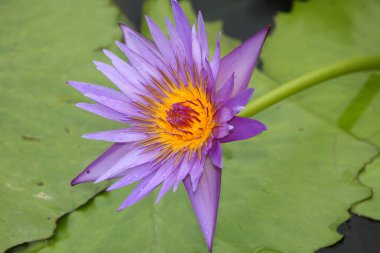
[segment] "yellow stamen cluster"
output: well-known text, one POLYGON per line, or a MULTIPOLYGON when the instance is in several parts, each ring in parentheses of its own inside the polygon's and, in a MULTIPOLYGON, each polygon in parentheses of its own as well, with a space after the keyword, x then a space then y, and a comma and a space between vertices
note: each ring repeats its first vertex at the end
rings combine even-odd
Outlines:
POLYGON ((172 80, 165 75, 163 81, 154 80, 156 88, 148 88, 155 99, 143 96, 143 98, 150 106, 140 103, 135 103, 144 113, 149 119, 138 119, 141 123, 137 127, 151 136, 151 137, 141 142, 141 145, 145 146, 147 150, 160 149, 160 153, 157 157, 163 159, 167 158, 173 154, 178 153, 180 158, 180 155, 187 151, 191 154, 198 153, 199 157, 203 145, 211 135, 215 124, 213 117, 215 113, 215 109, 210 95, 207 89, 207 80, 203 80, 200 76, 194 84, 192 77, 188 76, 186 85, 179 81, 179 85, 175 85, 172 80))

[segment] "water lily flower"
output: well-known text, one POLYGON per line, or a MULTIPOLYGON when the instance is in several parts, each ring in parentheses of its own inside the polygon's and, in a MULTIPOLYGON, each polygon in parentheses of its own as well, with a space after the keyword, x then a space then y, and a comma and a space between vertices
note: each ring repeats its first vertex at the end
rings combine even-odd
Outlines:
POLYGON ((146 196, 161 184, 157 199, 157 203, 170 188, 176 189, 183 181, 207 243, 211 252, 217 216, 221 184, 222 152, 221 143, 247 139, 260 133, 266 129, 265 125, 255 120, 236 116, 244 107, 253 93, 253 89, 247 87, 269 27, 264 29, 246 41, 223 58, 220 57, 220 35, 217 40, 214 55, 210 58, 205 24, 200 12, 198 16, 197 25, 190 26, 189 22, 177 1, 173 0, 174 25, 167 18, 166 22, 169 38, 162 31, 148 16, 147 21, 153 41, 149 40, 123 24, 120 25, 126 43, 117 42, 118 46, 128 59, 128 63, 111 52, 104 50, 105 55, 112 61, 112 66, 99 62, 94 62, 96 66, 120 91, 93 84, 73 81, 67 82, 73 87, 96 103, 77 103, 78 107, 105 118, 129 124, 123 129, 85 134, 84 138, 113 142, 110 148, 103 153, 72 181, 72 185, 87 182, 98 182, 111 179, 119 179, 106 190, 114 190, 138 182, 135 188, 121 205, 120 210, 132 205, 146 196))

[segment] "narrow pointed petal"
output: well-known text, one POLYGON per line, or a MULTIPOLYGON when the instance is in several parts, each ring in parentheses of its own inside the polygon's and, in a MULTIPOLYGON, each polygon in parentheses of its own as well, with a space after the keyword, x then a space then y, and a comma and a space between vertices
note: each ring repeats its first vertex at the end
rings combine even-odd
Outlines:
POLYGON ((209 62, 205 59, 203 59, 202 64, 203 64, 203 68, 201 73, 204 75, 208 77, 209 84, 207 87, 208 90, 210 90, 210 96, 211 94, 213 101, 215 98, 216 92, 215 85, 215 81, 211 67, 209 62))
POLYGON ((201 159, 197 159, 192 168, 189 174, 191 174, 190 175, 192 186, 193 191, 196 191, 197 187, 198 187, 199 181, 203 172, 204 165, 205 163, 205 157, 204 155, 201 159))
POLYGON ((176 62, 174 54, 172 50, 171 45, 168 39, 158 26, 147 16, 146 18, 149 29, 152 36, 160 52, 165 59, 174 67, 176 62))
POLYGON ((139 132, 135 132, 129 128, 127 129, 122 129, 106 131, 100 132, 90 133, 82 135, 83 138, 95 140, 100 140, 113 142, 117 143, 121 143, 139 141, 147 138, 147 135, 143 133, 139 132))
POLYGON ((202 67, 202 54, 199 41, 198 42, 198 37, 196 31, 195 26, 193 26, 192 31, 192 57, 197 69, 198 73, 201 71, 202 67))
POLYGON ((239 113, 246 105, 249 101, 251 97, 253 94, 254 90, 253 88, 249 88, 244 90, 237 95, 232 98, 228 100, 223 103, 223 107, 228 107, 233 108, 234 113, 239 113))
POLYGON ((158 79, 162 76, 161 75, 156 67, 152 65, 152 63, 147 61, 146 59, 142 57, 137 53, 129 48, 124 44, 120 42, 116 42, 117 45, 120 49, 126 56, 129 60, 133 66, 142 76, 146 76, 148 80, 146 81, 149 81, 150 77, 154 77, 158 79))
POLYGON ((236 116, 234 117, 227 123, 233 126, 233 128, 227 136, 223 138, 219 139, 219 141, 223 143, 228 142, 242 140, 250 138, 259 134, 267 129, 267 127, 259 121, 247 118, 236 116))
POLYGON ((149 182, 153 177, 155 173, 154 172, 149 175, 141 180, 139 183, 133 190, 127 198, 118 209, 118 212, 132 205, 143 198, 147 195, 149 194, 149 192, 147 193, 143 196, 138 197, 138 196, 142 190, 149 182))
POLYGON ((142 189, 138 195, 138 197, 145 195, 147 192, 151 192, 153 190, 166 179, 168 178, 176 167, 174 166, 173 165, 173 161, 171 160, 169 160, 156 171, 154 176, 150 179, 149 183, 142 189))
POLYGON ((123 144, 117 143, 119 144, 114 144, 102 154, 75 178, 72 180, 71 185, 74 185, 86 182, 90 182, 94 181, 104 173, 111 167, 117 163, 128 151, 130 144, 123 144))
POLYGON ((190 199, 198 220, 204 235, 208 248, 211 253, 212 247, 215 230, 216 221, 218 210, 221 182, 221 170, 213 165, 210 159, 208 157, 205 162, 204 170, 199 182, 196 192, 193 191, 190 177, 188 177, 184 180, 184 184, 188 193, 190 199))
POLYGON ((144 178, 152 173, 156 170, 157 170, 157 166, 152 166, 144 164, 143 165, 137 166, 126 171, 120 180, 119 180, 106 189, 108 190, 107 191, 118 189, 136 182, 144 178))
POLYGON ((166 18, 166 24, 168 32, 170 37, 170 41, 172 46, 173 51, 176 57, 177 63, 181 63, 182 64, 187 62, 189 65, 189 62, 191 58, 191 51, 189 52, 187 51, 185 46, 178 32, 173 26, 170 20, 166 18))
POLYGON ((137 50, 136 46, 134 43, 136 42, 131 41, 130 38, 131 34, 135 34, 134 35, 139 37, 144 44, 152 50, 156 52, 158 52, 157 48, 154 43, 145 37, 136 32, 132 29, 127 26, 127 25, 120 23, 119 25, 121 30, 122 30, 124 36, 124 40, 128 47, 135 51, 137 50))
POLYGON ((149 165, 149 164, 158 152, 157 150, 152 151, 148 152, 144 152, 144 150, 141 150, 134 147, 129 150, 124 157, 121 158, 114 166, 110 167, 108 167, 109 169, 103 174, 98 178, 95 180, 95 184, 105 180, 116 177, 114 176, 118 174, 119 174, 129 169, 140 165, 145 164, 149 165))
POLYGON ((217 90, 221 88, 221 87, 230 76, 235 72, 235 76, 234 89, 232 95, 233 96, 237 94, 247 87, 262 47, 270 27, 267 27, 247 40, 227 55, 221 60, 217 78, 216 83, 217 90))
POLYGON ((126 80, 127 84, 122 90, 125 94, 130 94, 130 92, 139 93, 140 91, 140 93, 144 91, 144 89, 142 85, 146 82, 146 78, 142 77, 140 73, 130 65, 111 52, 107 50, 103 50, 106 56, 110 59, 117 70, 123 77, 126 80))
POLYGON ((89 94, 93 94, 97 96, 103 96, 115 99, 122 100, 126 100, 127 98, 121 93, 113 89, 108 88, 103 86, 87 83, 74 81, 68 81, 67 84, 68 84, 80 92, 85 95, 89 94))
POLYGON ((146 46, 138 36, 132 35, 131 36, 131 40, 135 41, 135 42, 138 52, 139 55, 154 66, 169 74, 171 70, 166 62, 164 62, 160 53, 152 51, 149 47, 146 46))
POLYGON ((218 91, 217 93, 216 102, 219 103, 220 103, 230 98, 230 96, 233 90, 234 84, 234 75, 233 73, 229 79, 227 79, 227 80, 218 91))
POLYGON ((214 139, 212 147, 208 153, 211 160, 213 164, 219 168, 221 168, 223 167, 222 160, 222 147, 220 142, 214 139))
POLYGON ((113 83, 125 94, 129 94, 131 92, 129 91, 127 82, 121 74, 113 67, 104 63, 96 61, 94 61, 94 63, 98 70, 100 71, 113 83))
MULTIPOLYGON (((219 34, 216 42, 216 46, 213 57, 210 64, 214 78, 215 79, 218 81, 218 76, 220 65, 220 56, 221 52, 220 45, 220 32, 219 34)), ((216 86, 217 90, 221 88, 221 85, 223 85, 223 83, 220 83, 218 86, 218 82, 216 86)), ((223 79, 219 80, 219 82, 222 82, 227 80, 228 78, 228 76, 225 80, 223 79)), ((230 76, 234 73, 232 72, 234 71, 230 72, 230 76)))
POLYGON ((177 175, 177 181, 174 186, 174 190, 175 192, 180 184, 189 173, 194 164, 196 160, 194 158, 190 158, 189 160, 188 155, 186 155, 182 160, 178 168, 179 168, 177 175))
POLYGON ((94 103, 96 104, 82 103, 84 102, 80 103, 75 104, 77 107, 92 113, 103 117, 112 120, 124 123, 128 123, 128 122, 125 115, 114 110, 106 106, 100 104, 94 103))
POLYGON ((221 109, 220 107, 215 115, 215 117, 216 121, 220 124, 224 124, 223 123, 232 119, 234 115, 238 113, 243 110, 245 106, 248 102, 254 91, 254 90, 255 89, 251 88, 250 89, 246 89, 241 92, 237 95, 221 104, 221 109))
POLYGON ((213 132, 213 134, 214 138, 218 138, 219 139, 224 137, 228 135, 230 130, 231 130, 232 126, 228 125, 226 122, 218 126, 214 127, 213 132))
POLYGON ((125 201, 124 201, 119 210, 123 209, 134 204, 140 200, 144 198, 151 192, 169 176, 173 169, 172 162, 173 161, 167 161, 166 164, 142 180, 139 184, 132 192, 125 201))
POLYGON ((128 104, 129 99, 123 94, 112 89, 97 85, 79 82, 70 81, 67 83, 86 96, 93 100, 110 108, 118 112, 126 115, 130 115, 137 112, 135 108, 129 103, 128 104))
POLYGON ((172 5, 173 13, 176 29, 179 35, 179 37, 182 41, 188 54, 191 54, 191 27, 189 22, 185 14, 176 0, 172 0, 172 5))
POLYGON ((162 185, 162 186, 155 202, 157 204, 168 191, 173 187, 176 182, 177 178, 177 173, 175 172, 173 172, 164 182, 162 185))
POLYGON ((198 38, 202 52, 202 58, 208 58, 209 56, 208 42, 206 29, 205 26, 202 13, 199 10, 198 17, 198 38))
MULTIPOLYGON (((216 112, 214 119, 215 117, 216 122, 221 125, 224 125, 224 123, 230 120, 234 117, 235 114, 232 108, 230 107, 223 107, 219 109, 218 108, 217 114, 216 112)), ((215 129, 219 131, 222 129, 215 129)))

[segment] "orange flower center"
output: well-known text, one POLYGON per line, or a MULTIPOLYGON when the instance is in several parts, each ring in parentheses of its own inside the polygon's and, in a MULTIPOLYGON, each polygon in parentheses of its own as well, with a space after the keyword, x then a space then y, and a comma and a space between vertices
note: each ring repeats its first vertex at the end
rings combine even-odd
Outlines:
POLYGON ((156 86, 161 88, 158 90, 151 91, 158 100, 149 99, 149 107, 144 107, 151 119, 143 123, 138 126, 153 137, 141 142, 142 146, 150 147, 149 150, 160 148, 161 152, 158 156, 167 157, 175 153, 183 153, 188 150, 191 154, 197 152, 200 156, 201 149, 206 141, 211 136, 215 123, 213 119, 215 111, 214 106, 204 85, 194 85, 189 77, 187 87, 181 83, 178 88, 171 82, 165 82, 166 86, 157 82, 156 86))

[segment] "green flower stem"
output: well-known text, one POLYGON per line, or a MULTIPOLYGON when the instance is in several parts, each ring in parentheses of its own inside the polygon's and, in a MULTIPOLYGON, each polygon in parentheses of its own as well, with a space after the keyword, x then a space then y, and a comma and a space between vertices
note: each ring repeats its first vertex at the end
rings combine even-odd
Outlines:
POLYGON ((310 73, 288 82, 249 103, 243 111, 238 115, 244 117, 251 117, 261 111, 292 95, 318 84, 322 83, 327 80, 347 74, 360 71, 380 69, 380 55, 375 57, 365 57, 348 60, 336 63, 310 73))

